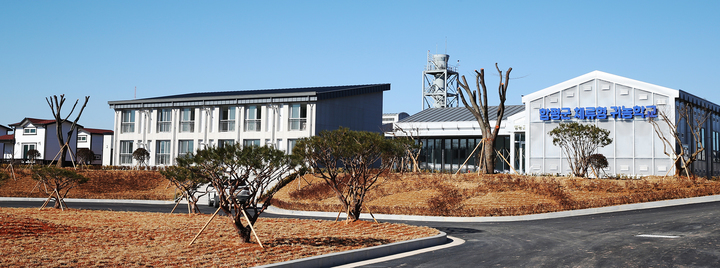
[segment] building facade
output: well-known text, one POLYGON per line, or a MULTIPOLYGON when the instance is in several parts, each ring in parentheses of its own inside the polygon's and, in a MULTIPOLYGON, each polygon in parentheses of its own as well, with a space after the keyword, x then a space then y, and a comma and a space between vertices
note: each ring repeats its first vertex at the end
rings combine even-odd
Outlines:
MULTIPOLYGON (((6 149, 5 157, 8 159, 27 159, 27 152, 32 149, 36 150, 40 153, 40 157, 35 160, 37 161, 50 162, 54 160, 56 161, 60 158, 59 154, 61 147, 58 141, 56 132, 57 128, 56 120, 52 120, 31 118, 26 118, 21 121, 9 126, 14 127, 12 149, 6 149)), ((66 155, 66 161, 71 161, 70 153, 76 152, 77 144, 77 132, 76 130, 66 142, 69 149, 66 155)), ((61 125, 61 131, 63 134, 63 138, 67 138, 65 133, 69 132, 72 122, 64 121, 61 125)), ((78 129, 83 127, 78 125, 78 129)))
POLYGON ((151 153, 149 165, 156 166, 174 165, 177 157, 211 146, 223 146, 236 143, 247 145, 267 145, 290 152, 298 139, 315 135, 324 130, 334 130, 341 126, 355 130, 379 132, 381 125, 383 92, 390 89, 390 84, 365 85, 259 90, 195 93, 135 100, 109 101, 110 108, 115 110, 115 118, 112 159, 112 165, 136 165, 132 157, 133 150, 143 147, 151 153))
MULTIPOLYGON (((448 107, 444 108, 429 108, 397 122, 391 131, 386 132, 386 137, 411 136, 422 146, 418 159, 420 168, 434 171, 455 172, 459 169, 463 172, 476 171, 478 162, 476 156, 482 149, 481 142, 482 136, 479 124, 471 112, 464 107, 448 107)), ((506 108, 495 143, 495 150, 501 153, 497 156, 495 169, 499 172, 509 172, 513 170, 523 173, 524 135, 525 120, 523 111, 525 107, 521 105, 510 105, 506 108)), ((497 119, 497 106, 489 107, 488 113, 491 127, 494 127, 497 119)))
MULTIPOLYGON (((560 147, 553 145, 552 138, 546 134, 563 122, 577 122, 585 124, 592 124, 609 131, 613 142, 609 145, 598 149, 597 153, 603 154, 608 160, 609 166, 604 172, 608 174, 640 176, 674 174, 674 160, 667 155, 663 142, 658 136, 650 120, 659 120, 660 131, 668 134, 671 143, 677 144, 667 124, 662 122, 661 113, 667 114, 669 120, 675 123, 678 117, 677 108, 682 105, 689 105, 692 109, 693 119, 707 113, 708 119, 700 126, 701 142, 705 149, 692 167, 694 173, 701 176, 720 176, 720 161, 718 144, 720 127, 720 109, 717 105, 681 90, 672 89, 598 71, 595 71, 524 96, 522 100, 526 106, 525 111, 528 144, 526 158, 528 173, 541 174, 569 174, 568 156, 563 153, 560 147)), ((685 122, 677 122, 679 136, 683 147, 687 148, 691 153, 697 150, 692 133, 685 122)), ((674 145, 677 149, 681 145, 674 145)))
POLYGON ((110 165, 111 163, 113 130, 111 130, 88 128, 82 128, 78 130, 77 141, 77 146, 78 150, 83 149, 87 149, 93 152, 94 156, 93 160, 91 162, 92 165, 110 165))

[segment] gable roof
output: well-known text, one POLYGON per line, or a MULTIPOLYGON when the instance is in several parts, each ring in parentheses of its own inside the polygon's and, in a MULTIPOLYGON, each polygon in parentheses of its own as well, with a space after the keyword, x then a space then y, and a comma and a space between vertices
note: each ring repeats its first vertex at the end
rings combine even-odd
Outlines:
POLYGON ((571 79, 546 88, 537 91, 523 96, 522 99, 523 103, 527 103, 543 97, 589 81, 596 79, 602 80, 644 90, 661 93, 664 95, 677 98, 681 94, 679 90, 674 89, 648 83, 596 70, 591 72, 571 79))
POLYGON ((22 125, 26 122, 29 122, 34 125, 39 126, 43 126, 56 123, 56 121, 54 120, 43 119, 31 118, 24 118, 24 119, 17 123, 11 124, 9 125, 15 127, 22 125))
POLYGON ((114 131, 110 130, 102 129, 86 128, 81 129, 91 134, 112 135, 114 131))
MULTIPOLYGON (((399 121, 401 123, 418 122, 454 122, 471 121, 475 122, 477 121, 473 114, 465 107, 448 107, 444 108, 429 108, 408 117, 399 121)), ((505 112, 503 116, 503 120, 507 119, 510 116, 523 112, 525 109, 525 105, 505 105, 505 112)), ((490 106, 488 109, 488 119, 493 121, 497 119, 497 114, 498 106, 490 106)))
POLYGON ((262 102, 270 102, 274 99, 283 97, 284 101, 301 101, 310 101, 337 98, 379 92, 390 90, 390 84, 370 84, 366 85, 356 85, 338 86, 295 88, 233 91, 192 93, 164 96, 132 100, 110 101, 108 103, 113 109, 151 107, 180 106, 191 106, 204 105, 206 101, 223 101, 222 104, 232 104, 239 103, 243 100, 261 99, 253 103, 262 102))
POLYGON ((2 125, 0 125, 0 128, 5 128, 3 129, 11 130, 12 128, 2 125))

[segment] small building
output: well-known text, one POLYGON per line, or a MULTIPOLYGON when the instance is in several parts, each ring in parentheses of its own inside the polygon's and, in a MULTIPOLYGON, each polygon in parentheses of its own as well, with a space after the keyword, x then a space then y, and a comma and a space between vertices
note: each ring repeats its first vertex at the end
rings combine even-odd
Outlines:
POLYGON ((390 89, 390 84, 375 84, 371 85, 360 85, 238 91, 193 93, 132 100, 112 101, 108 102, 110 108, 115 110, 115 119, 113 144, 112 165, 135 165, 132 154, 135 149, 143 147, 151 153, 149 165, 154 166, 174 165, 176 157, 195 152, 199 148, 240 143, 244 145, 268 145, 290 153, 297 139, 315 135, 324 130, 333 130, 343 126, 355 130, 377 132, 381 132, 383 92, 390 89))
POLYGON ((12 132, 12 128, 0 124, 0 162, 4 162, 6 159, 10 159, 12 154, 12 150, 14 142, 14 135, 8 133, 12 132))
POLYGON ((93 152, 94 156, 93 160, 90 161, 92 165, 111 165, 110 157, 111 159, 113 131, 111 130, 88 128, 80 128, 77 137, 77 146, 78 150, 87 149, 93 152))
MULTIPOLYGON (((38 151, 40 155, 39 161, 48 162, 60 159, 59 154, 61 146, 59 145, 56 133, 57 125, 55 120, 40 119, 32 118, 26 118, 21 121, 10 125, 15 130, 13 134, 14 138, 13 152, 9 155, 14 155, 14 159, 27 159, 27 152, 33 149, 38 151)), ((68 141, 65 141, 69 149, 67 152, 75 152, 77 145, 77 132, 74 132, 68 141)), ((68 138, 64 135, 70 130, 72 123, 68 121, 63 121, 61 129, 64 138, 68 138)), ((66 161, 71 161, 70 155, 66 155, 66 161)), ((83 128, 79 124, 77 128, 83 128)))
MULTIPOLYGON (((478 161, 475 155, 483 148, 479 145, 482 138, 481 130, 478 122, 471 112, 465 107, 446 107, 444 108, 429 108, 403 119, 396 123, 394 129, 385 133, 386 137, 403 136, 408 136, 412 137, 421 144, 421 151, 419 156, 420 168, 435 171, 456 172, 459 168, 463 173, 477 170, 478 161)), ((497 156, 495 169, 499 172, 507 172, 512 170, 523 171, 524 129, 525 123, 523 110, 526 108, 522 105, 506 105, 505 111, 495 143, 495 149, 502 154, 497 156)), ((497 119, 497 106, 489 107, 488 113, 491 127, 494 127, 497 119)))

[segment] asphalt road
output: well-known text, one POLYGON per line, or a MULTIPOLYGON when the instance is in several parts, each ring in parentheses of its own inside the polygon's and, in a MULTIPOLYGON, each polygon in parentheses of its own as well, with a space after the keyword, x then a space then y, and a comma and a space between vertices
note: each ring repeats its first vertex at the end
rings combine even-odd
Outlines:
MULTIPOLYGON (((378 263, 363 267, 679 267, 720 267, 720 202, 709 203, 654 209, 532 221, 493 223, 466 223, 404 222, 410 224, 434 227, 467 242, 459 246, 382 263, 378 263)), ((68 203, 70 207, 76 208, 124 211, 170 212, 172 205, 68 203)), ((39 207, 41 202, 10 202, 0 201, 0 206, 15 207, 39 207)), ((214 209, 201 205, 202 212, 213 213, 214 209)), ((263 214, 268 217, 283 217, 278 215, 263 214)), ((180 213, 187 212, 179 207, 180 213)))

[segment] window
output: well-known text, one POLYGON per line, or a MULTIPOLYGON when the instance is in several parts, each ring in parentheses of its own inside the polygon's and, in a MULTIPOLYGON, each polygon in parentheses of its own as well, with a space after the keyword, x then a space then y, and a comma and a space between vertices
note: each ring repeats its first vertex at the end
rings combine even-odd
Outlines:
POLYGON ((157 132, 171 132, 172 116, 172 110, 170 109, 160 109, 159 111, 158 109, 157 122, 157 132))
POLYGON ((23 159, 28 159, 28 154, 26 153, 30 150, 34 150, 36 149, 36 145, 34 144, 23 144, 23 159))
POLYGON ((295 130, 297 131, 306 130, 307 120, 307 105, 303 104, 291 104, 290 107, 290 117, 289 122, 290 126, 290 130, 295 130))
POLYGON ((178 151, 179 157, 184 156, 188 154, 193 153, 194 149, 193 148, 193 141, 191 140, 180 140, 179 143, 179 147, 178 151))
MULTIPOLYGON (((704 128, 700 128, 700 145, 701 145, 703 149, 707 149, 705 141, 705 130, 704 128)), ((697 159, 700 161, 704 161, 705 159, 705 155, 708 150, 704 150, 697 155, 697 159)), ((698 147, 697 149, 699 149, 698 147)))
POLYGON ((195 109, 193 108, 183 108, 181 111, 181 121, 180 132, 194 132, 195 121, 195 109))
POLYGON ((27 127, 23 129, 24 136, 25 135, 36 135, 36 128, 32 127, 27 127))
POLYGON ((220 132, 225 132, 234 131, 235 129, 235 114, 236 108, 234 107, 221 107, 220 114, 220 125, 219 123, 220 132))
POLYGON ((133 141, 120 141, 120 163, 121 165, 126 164, 132 164, 133 143, 133 141))
POLYGON ((135 114, 133 110, 123 110, 121 116, 121 133, 130 133, 134 132, 135 120, 135 114))
POLYGON ((243 146, 260 146, 260 140, 258 139, 245 139, 243 142, 243 146))
POLYGON ((249 106, 247 109, 245 119, 245 131, 261 131, 261 111, 258 106, 249 106))
POLYGON ((77 142, 87 142, 87 135, 78 135, 77 138, 77 142))
POLYGON ((292 152, 297 142, 297 140, 295 139, 288 139, 288 145, 287 154, 292 154, 292 152))
POLYGON ((159 165, 169 165, 171 164, 170 151, 170 146, 171 144, 169 140, 159 140, 158 142, 157 140, 156 159, 156 164, 159 165))
POLYGON ((233 146, 235 142, 236 141, 229 139, 231 140, 218 140, 218 147, 221 148, 228 146, 233 146))

